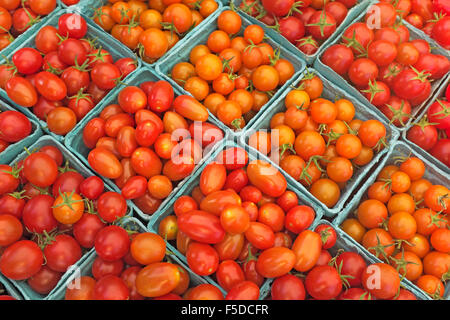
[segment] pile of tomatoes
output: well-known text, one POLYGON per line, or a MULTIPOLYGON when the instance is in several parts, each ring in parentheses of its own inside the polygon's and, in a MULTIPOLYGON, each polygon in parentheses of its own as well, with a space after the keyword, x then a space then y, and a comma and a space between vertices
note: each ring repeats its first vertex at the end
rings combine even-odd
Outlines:
POLYGON ((364 121, 355 118, 355 107, 351 101, 343 98, 339 99, 334 102, 321 97, 323 90, 323 84, 321 79, 313 73, 308 71, 300 82, 298 88, 287 92, 284 103, 287 110, 275 114, 270 121, 270 131, 264 130, 257 131, 249 136, 248 144, 262 153, 271 157, 276 153, 279 157, 280 167, 307 188, 318 199, 331 209, 339 201, 341 192, 353 176, 355 166, 360 167, 366 165, 372 161, 374 154, 383 148, 386 142, 386 128, 380 120, 372 119, 364 121))
POLYGON ((94 22, 108 32, 122 43, 132 50, 136 51, 143 60, 148 63, 153 63, 159 59, 177 43, 182 38, 205 19, 218 9, 218 0, 151 0, 147 2, 138 0, 123 1, 109 0, 108 4, 96 9, 93 18, 94 22))
POLYGON ((5 48, 14 41, 16 37, 22 34, 32 26, 40 21, 42 16, 46 16, 55 10, 57 4, 57 0, 28 0, 24 1, 18 0, 0 0, 0 50, 5 48))
POLYGON ((394 266, 403 277, 413 282, 421 289, 435 299, 441 298, 444 294, 444 282, 448 280, 450 264, 450 225, 448 217, 450 210, 450 192, 447 186, 435 184, 424 178, 426 168, 423 162, 415 157, 409 157, 405 159, 396 159, 401 161, 400 166, 394 165, 389 165, 383 168, 375 181, 367 191, 367 199, 361 202, 356 212, 356 218, 348 218, 341 224, 341 228, 371 253, 385 262, 394 266))
POLYGON ((46 295, 53 290, 67 269, 81 259, 85 251, 93 247, 98 232, 127 213, 127 204, 125 198, 117 192, 105 192, 102 180, 95 176, 85 177, 71 167, 59 149, 52 145, 46 145, 17 163, 15 166, 0 165, 0 245, 2 252, 0 259, 0 272, 10 280, 25 280, 29 287, 39 294, 46 295))
POLYGON ((83 142, 91 150, 88 155, 88 162, 97 173, 106 178, 113 179, 126 199, 132 199, 145 214, 151 215, 158 209, 163 199, 167 198, 173 189, 173 185, 190 175, 199 161, 203 158, 203 150, 211 147, 223 138, 223 132, 214 125, 207 123, 208 112, 202 104, 190 96, 185 95, 175 96, 172 86, 166 81, 146 81, 137 86, 127 86, 118 93, 117 103, 105 107, 99 115, 89 121, 83 129, 83 142))
POLYGON ((11 110, 8 110, 0 113, 0 155, 9 145, 20 141, 30 135, 32 130, 32 126, 30 120, 20 112, 11 110))
POLYGON ((73 280, 66 288, 65 295, 65 300, 142 300, 148 297, 158 299, 176 299, 188 289, 190 282, 189 273, 181 265, 171 262, 170 258, 166 256, 166 244, 160 236, 153 233, 135 231, 132 219, 123 226, 119 224, 108 226, 99 231, 95 238, 95 255, 89 258, 94 260, 87 275, 73 280), (168 262, 163 262, 164 258, 168 262))
POLYGON ((234 129, 242 129, 249 120, 267 103, 276 90, 290 80, 295 73, 295 69, 292 63, 286 59, 280 57, 280 51, 264 41, 265 34, 264 29, 257 25, 249 25, 245 27, 242 36, 238 36, 242 26, 242 19, 237 13, 231 10, 221 12, 217 20, 218 30, 213 31, 208 37, 207 43, 195 46, 190 53, 188 62, 177 63, 173 68, 170 77, 198 100, 203 102, 210 112, 226 125, 234 129))
POLYGON ((265 279, 275 277, 296 260, 296 248, 291 246, 298 234, 311 226, 316 217, 315 211, 309 206, 300 204, 297 194, 287 189, 286 179, 281 173, 267 162, 260 160, 249 161, 247 151, 238 147, 231 147, 221 151, 213 162, 208 163, 200 174, 198 186, 193 188, 190 195, 182 195, 174 202, 173 213, 161 219, 157 228, 159 234, 173 244, 181 254, 186 256, 188 266, 195 273, 201 276, 213 276, 217 282, 231 297, 240 292, 246 292, 247 296, 238 296, 242 299, 258 299, 261 287, 265 279))
POLYGON ((347 16, 349 10, 359 3, 357 0, 339 0, 335 1, 313 0, 302 1, 290 0, 243 0, 239 6, 239 9, 254 17, 277 31, 301 51, 307 55, 312 55, 316 53, 321 44, 333 35, 337 28, 344 20, 347 16))
POLYGON ((428 99, 432 92, 431 82, 442 78, 450 71, 450 62, 446 56, 431 53, 430 45, 423 39, 410 40, 410 30, 398 20, 396 8, 389 2, 380 2, 369 8, 365 17, 364 21, 354 23, 345 30, 340 43, 333 45, 326 49, 320 59, 326 65, 350 82, 370 103, 380 109, 392 123, 398 126, 404 126, 410 117, 412 108, 420 105, 428 99), (379 25, 372 26, 377 20, 379 25), (379 12, 379 19, 375 16, 379 12))
POLYGON ((306 230, 300 233, 296 241, 300 256, 297 255, 297 259, 303 259, 308 262, 303 264, 298 263, 294 266, 295 272, 285 273, 276 277, 271 286, 271 300, 328 300, 334 299, 341 300, 417 300, 414 294, 400 286, 401 279, 399 273, 390 265, 383 263, 368 264, 364 258, 358 253, 338 248, 336 244, 338 237, 336 231, 330 224, 318 224, 314 231, 306 230), (376 271, 379 277, 379 286, 373 286, 373 276, 376 271), (333 257, 332 252, 336 253, 333 257))
MULTIPOLYGON (((224 300, 224 295, 217 286, 205 283, 197 284, 198 279, 192 279, 185 266, 178 262, 166 248, 166 244, 163 238, 157 234, 143 231, 140 232, 128 229, 132 223, 127 223, 128 226, 113 225, 105 228, 98 233, 95 243, 96 254, 89 273, 71 282, 65 292, 65 300, 143 300, 149 298, 153 300, 224 300)), ((226 296, 229 300, 249 297, 247 292, 243 285, 249 283, 244 281, 241 286, 226 296)))
POLYGON ((405 20, 415 27, 424 31, 427 35, 431 37, 441 46, 446 49, 450 49, 450 1, 446 0, 401 0, 398 5, 403 7, 403 11, 402 15, 405 20))
POLYGON ((450 85, 448 85, 444 96, 431 102, 424 117, 418 121, 412 124, 412 126, 407 133, 407 139, 420 147, 442 162, 448 167, 450 167, 450 89, 450 85))
POLYGON ((32 112, 41 120, 46 122, 49 130, 58 135, 65 135, 72 130, 77 123, 121 80, 137 68, 134 60, 130 58, 122 58, 114 62, 110 53, 104 49, 96 46, 95 41, 84 38, 88 29, 87 23, 80 15, 68 13, 60 16, 58 22, 58 28, 48 25, 40 29, 35 39, 35 48, 27 47, 17 50, 12 56, 12 61, 0 66, 1 81, 0 87, 5 90, 9 98, 20 106, 27 108, 32 108, 32 112))

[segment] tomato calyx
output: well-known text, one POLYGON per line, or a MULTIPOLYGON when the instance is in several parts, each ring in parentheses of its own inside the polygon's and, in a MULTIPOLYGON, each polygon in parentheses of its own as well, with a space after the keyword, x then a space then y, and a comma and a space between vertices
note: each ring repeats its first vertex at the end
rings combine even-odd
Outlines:
POLYGON ((393 243, 385 245, 382 245, 378 236, 376 233, 377 245, 367 248, 368 250, 372 250, 376 253, 373 254, 378 258, 380 257, 380 254, 384 259, 384 261, 388 261, 388 257, 386 254, 385 249, 387 248, 396 245, 393 243))
POLYGON ((338 249, 334 257, 332 257, 328 263, 329 266, 335 266, 337 262, 336 262, 338 257, 343 253, 346 251, 343 249, 338 249))
POLYGON ((329 23, 326 22, 327 18, 325 10, 322 10, 319 21, 317 23, 307 24, 304 26, 314 26, 319 27, 321 36, 323 37, 324 35, 324 31, 325 27, 333 26, 335 24, 329 23))
POLYGON ((308 69, 306 69, 303 74, 302 76, 302 80, 300 82, 297 87, 294 85, 292 85, 289 87, 295 90, 299 90, 301 91, 305 89, 305 81, 311 80, 316 76, 315 72, 308 69))
POLYGON ((375 152, 379 152, 385 148, 388 148, 389 145, 386 139, 386 137, 381 137, 383 138, 379 139, 375 146, 371 149, 375 150, 375 152))
POLYGON ((435 292, 433 294, 429 294, 432 299, 435 300, 444 300, 444 299, 441 295, 440 288, 439 284, 436 288, 435 292))
POLYGON ((445 273, 442 275, 441 280, 442 281, 445 283, 446 282, 449 280, 450 280, 450 267, 449 270, 445 273))
POLYGON ((46 71, 59 76, 60 75, 63 73, 63 70, 58 68, 53 67, 47 60, 46 64, 47 66, 46 71))
MULTIPOLYGON (((229 63, 234 59, 234 56, 229 59, 226 59, 222 58, 222 72, 225 72, 225 70, 229 69, 232 74, 234 72, 233 68, 232 66, 231 68, 229 63)), ((183 81, 186 82, 186 80, 183 81)))
POLYGON ((326 227, 326 228, 320 231, 319 234, 321 238, 322 244, 324 245, 332 234, 332 233, 328 230, 332 228, 330 227, 326 227))
POLYGON ((77 59, 75 60, 75 64, 72 68, 81 72, 88 72, 92 69, 89 68, 89 60, 87 59, 82 63, 84 64, 79 65, 77 59))
MULTIPOLYGON (((255 9, 259 14, 261 14, 261 10, 264 10, 265 11, 263 7, 257 2, 259 1, 253 1, 252 3, 248 4, 247 2, 243 2, 243 3, 242 7, 239 7, 240 10, 250 15, 252 15, 255 9)), ((231 1, 230 6, 234 12, 237 8, 233 1, 231 1)))
POLYGON ((287 16, 291 16, 297 13, 301 15, 303 14, 303 10, 302 12, 299 8, 302 8, 304 6, 304 2, 302 1, 295 1, 291 8, 290 9, 287 15, 287 16))
POLYGON ((59 39, 58 46, 62 44, 65 40, 69 39, 69 36, 68 35, 64 36, 63 36, 58 33, 56 33, 56 35, 59 39))
POLYGON ((437 99, 436 101, 442 108, 442 110, 431 115, 434 116, 440 116, 436 118, 438 119, 444 119, 449 116, 450 116, 450 108, 445 105, 442 101, 443 100, 437 99))
POLYGON ((31 14, 28 10, 25 5, 25 0, 22 0, 22 6, 26 14, 29 19, 29 20, 23 29, 17 31, 22 31, 27 29, 28 28, 32 26, 42 20, 40 15, 37 15, 34 19, 31 14))
POLYGON ((120 26, 125 27, 127 27, 128 31, 128 35, 132 34, 131 33, 131 29, 136 27, 140 25, 138 20, 136 22, 137 16, 135 13, 131 18, 128 24, 120 24, 120 26))
POLYGON ((376 94, 381 93, 385 91, 384 89, 378 87, 378 84, 376 80, 373 80, 369 79, 369 83, 368 84, 369 88, 364 90, 361 90, 361 92, 370 94, 370 99, 368 100, 372 103, 373 100, 376 94))
MULTIPOLYGON (((36 242, 40 249, 43 250, 49 245, 56 241, 56 236, 61 235, 59 234, 63 234, 67 231, 58 231, 57 228, 56 228, 48 232, 45 230, 41 233, 33 233, 34 236, 36 240, 36 242)), ((45 265, 46 264, 46 260, 43 264, 45 265)), ((44 258, 45 259, 45 255, 44 258)))
POLYGON ((40 195, 51 195, 50 190, 49 192, 49 187, 42 188, 34 185, 35 184, 32 184, 33 188, 39 191, 40 195))
POLYGON ((328 140, 326 145, 327 147, 334 141, 338 140, 343 134, 343 133, 334 132, 332 128, 329 133, 323 133, 326 129, 327 124, 322 124, 318 127, 323 126, 325 127, 325 129, 322 130, 322 133, 321 135, 328 137, 328 140))
POLYGON ((11 167, 11 171, 5 170, 0 170, 0 172, 7 173, 5 174, 9 174, 16 179, 18 179, 20 176, 20 172, 22 171, 23 167, 18 168, 16 163, 15 165, 11 167))
POLYGON ((243 129, 242 128, 242 118, 236 118, 238 119, 234 119, 231 123, 231 126, 237 130, 243 129))
POLYGON ((288 144, 283 144, 281 147, 280 157, 281 156, 283 156, 286 151, 290 151, 294 154, 296 154, 296 152, 292 144, 290 143, 286 143, 288 144))
POLYGON ((425 127, 437 125, 439 123, 433 123, 428 121, 428 118, 426 114, 419 122, 412 123, 412 125, 420 127, 423 133, 425 133, 425 127))
POLYGON ((270 66, 275 66, 278 61, 280 60, 281 56, 281 51, 279 47, 277 47, 274 51, 273 57, 271 56, 269 56, 270 66))
POLYGON ((447 207, 445 200, 444 202, 444 200, 448 199, 450 197, 448 193, 447 194, 439 196, 438 198, 438 202, 441 206, 443 209, 439 212, 437 213, 441 213, 448 208, 447 207))
POLYGON ((57 190, 59 191, 59 195, 62 199, 62 202, 59 204, 52 206, 52 208, 57 208, 65 206, 69 207, 73 212, 74 209, 72 205, 76 203, 83 202, 83 199, 74 200, 73 197, 75 193, 75 190, 73 190, 70 194, 67 192, 62 193, 61 190, 57 190))
POLYGON ((19 199, 29 198, 29 196, 25 196, 23 195, 26 190, 23 190, 19 192, 8 193, 8 195, 16 199, 21 200, 19 199))
POLYGON ((388 72, 384 75, 383 79, 389 78, 391 77, 393 78, 397 76, 401 71, 400 67, 399 66, 395 64, 396 65, 389 65, 388 68, 388 72))
POLYGON ((445 13, 441 12, 437 13, 439 12, 434 12, 433 15, 432 19, 428 20, 427 23, 432 23, 434 24, 438 22, 442 19, 447 16, 445 13))
POLYGON ((8 195, 18 200, 23 199, 30 199, 30 197, 26 195, 23 194, 27 191, 25 190, 21 190, 23 191, 10 193, 8 195))
POLYGON ((321 160, 328 161, 322 157, 318 156, 314 156, 310 158, 308 162, 302 170, 300 175, 299 180, 300 181, 304 180, 308 185, 311 185, 312 181, 312 178, 308 171, 310 165, 314 164, 317 168, 319 171, 324 172, 326 171, 322 169, 318 162, 317 158, 314 157, 318 157, 323 159, 321 160))
POLYGON ((400 125, 403 127, 406 125, 403 120, 405 118, 409 119, 411 118, 411 114, 404 112, 403 109, 405 105, 403 98, 399 109, 395 109, 392 105, 388 104, 386 104, 386 105, 393 114, 391 119, 389 123, 392 124, 396 121, 399 121, 400 125))
MULTIPOLYGON (((381 222, 379 223, 379 227, 385 230, 386 231, 388 231, 388 223, 389 219, 387 218, 383 218, 381 222)), ((383 186, 383 188, 387 187, 385 186, 387 185, 383 186)))
POLYGON ((444 219, 439 217, 440 215, 439 211, 438 213, 432 214, 434 213, 430 213, 430 217, 431 221, 430 222, 427 226, 429 228, 433 226, 439 227, 440 225, 440 223, 444 222, 444 223, 448 221, 444 219))
POLYGON ((14 38, 10 32, 5 28, 1 26, 0 25, 0 30, 1 30, 8 35, 8 39, 11 43, 14 39, 14 38))
POLYGON ((248 251, 247 257, 246 257, 244 262, 243 263, 244 267, 250 262, 254 260, 256 261, 257 260, 257 256, 255 253, 255 255, 253 254, 251 249, 252 247, 250 243, 247 246, 247 253, 248 251))
POLYGON ((180 36, 181 35, 173 22, 160 22, 161 25, 164 30, 169 31, 170 31, 171 35, 172 38, 174 33, 175 33, 180 36))
MULTIPOLYGON (((101 45, 94 53, 90 53, 86 56, 91 57, 92 57, 92 59, 89 64, 93 64, 98 61, 101 62, 106 62, 104 58, 104 57, 109 55, 109 53, 105 51, 103 51, 101 45)), ((88 61, 89 59, 85 60, 88 61)))
POLYGON ((416 73, 416 76, 410 79, 413 80, 418 80, 422 82, 429 82, 431 81, 427 78, 431 76, 431 74, 425 70, 421 71, 419 71, 415 68, 413 66, 409 67, 416 73))
POLYGON ((274 30, 279 33, 281 33, 280 29, 280 25, 277 17, 275 17, 275 24, 270 26, 268 25, 267 27, 274 30))
POLYGON ((62 173, 71 172, 77 172, 76 170, 71 168, 70 165, 69 161, 67 160, 66 159, 64 166, 58 168, 58 172, 62 174, 62 173))
POLYGON ((316 48, 318 48, 318 44, 316 40, 311 36, 307 36, 309 37, 305 37, 298 40, 295 42, 298 42, 297 47, 302 46, 309 44, 315 47, 316 48))
POLYGON ((355 49, 359 54, 357 57, 367 57, 368 53, 367 54, 367 49, 363 47, 363 46, 356 38, 356 30, 354 30, 351 38, 344 36, 341 38, 346 41, 341 43, 342 44, 346 46, 346 47, 355 49))
MULTIPOLYGON (((336 269, 341 280, 343 285, 346 290, 350 288, 351 286, 348 280, 349 279, 354 279, 355 277, 351 275, 346 275, 342 274, 343 261, 340 262, 339 266, 337 265, 337 261, 335 258, 334 260, 332 259, 328 264, 336 269), (331 265, 329 264, 332 263, 331 265)), ((334 257, 337 258, 337 257, 338 256, 334 257)))
POLYGON ((396 258, 391 256, 389 257, 391 261, 395 263, 397 272, 401 275, 401 277, 400 281, 403 281, 404 277, 405 278, 407 271, 407 266, 411 264, 418 265, 417 263, 411 261, 407 261, 404 256, 404 250, 402 250, 401 253, 402 253, 400 258, 398 259, 396 258))
POLYGON ((12 77, 13 76, 15 76, 18 72, 17 68, 12 61, 9 60, 6 56, 2 55, 2 57, 5 61, 6 62, 2 64, 5 66, 6 66, 6 70, 9 71, 13 71, 12 77))
POLYGON ((76 99, 74 104, 78 105, 78 102, 83 99, 87 100, 91 100, 92 97, 93 96, 88 93, 84 93, 84 88, 80 88, 77 94, 68 98, 71 99, 69 100, 76 99))
POLYGON ((102 9, 102 7, 97 8, 93 6, 91 6, 91 9, 95 10, 91 18, 94 20, 94 19, 98 19, 102 25, 104 24, 103 20, 103 16, 108 16, 108 14, 104 13, 102 9))

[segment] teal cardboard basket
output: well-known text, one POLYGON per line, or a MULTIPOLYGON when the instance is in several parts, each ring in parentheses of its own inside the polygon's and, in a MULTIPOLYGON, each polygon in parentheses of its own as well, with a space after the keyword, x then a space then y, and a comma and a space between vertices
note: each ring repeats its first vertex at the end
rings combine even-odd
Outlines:
POLYGON ((267 33, 271 38, 294 54, 303 59, 308 65, 312 66, 314 62, 322 50, 328 47, 333 40, 339 35, 341 31, 345 30, 350 23, 364 10, 367 8, 370 3, 370 0, 358 0, 356 5, 353 8, 349 9, 347 15, 340 25, 336 29, 334 33, 320 45, 318 49, 314 54, 308 55, 304 53, 274 29, 270 28, 265 24, 247 13, 239 8, 239 7, 243 0, 232 0, 227 2, 231 3, 229 4, 244 14, 252 23, 257 24, 264 28, 267 33))
POLYGON ((16 299, 17 300, 23 300, 23 298, 21 294, 19 292, 10 282, 7 278, 0 273, 0 283, 3 287, 5 290, 5 292, 0 293, 0 295, 8 295, 16 299))
MULTIPOLYGON (((88 29, 86 37, 93 39, 96 39, 96 43, 110 52, 115 61, 118 59, 128 57, 135 59, 134 54, 127 48, 119 45, 117 40, 110 35, 97 29, 92 21, 82 14, 81 15, 88 23, 88 29)), ((5 90, 0 88, 0 97, 16 109, 22 112, 29 118, 40 124, 44 131, 59 141, 63 141, 65 137, 63 136, 52 133, 48 128, 46 122, 39 119, 31 110, 31 108, 25 108, 13 102, 8 96, 5 90)), ((35 38, 39 30, 39 28, 22 40, 19 45, 15 46, 12 51, 11 49, 5 57, 10 61, 15 51, 19 49, 27 47, 35 48, 35 38)), ((72 13, 74 10, 68 9, 66 10, 59 10, 51 15, 48 20, 45 21, 45 25, 49 25, 57 27, 59 18, 62 15, 66 13, 72 13)), ((136 70, 124 79, 125 82, 136 70)), ((5 59, 2 59, 1 64, 5 63, 5 59)), ((140 66, 139 60, 137 68, 141 67, 140 66)), ((112 93, 109 91, 108 95, 112 93)))
MULTIPOLYGON (((325 49, 320 52, 320 53, 314 64, 314 68, 317 70, 329 80, 349 93, 357 99, 363 104, 388 121, 390 120, 375 106, 368 100, 349 82, 338 74, 328 66, 323 63, 321 59, 325 49)), ((430 96, 427 100, 420 105, 412 108, 411 117, 404 127, 400 128, 396 127, 400 132, 405 131, 410 124, 427 104, 433 94, 445 79, 445 75, 444 77, 431 83, 432 89, 430 96)), ((422 35, 415 29, 410 28, 410 26, 406 25, 410 33, 410 39, 422 39, 422 35)), ((446 50, 442 49, 443 48, 432 47, 431 53, 437 54, 446 55, 446 50)), ((340 34, 328 45, 328 47, 333 45, 339 43, 345 30, 342 30, 340 34)), ((349 25, 363 20, 368 10, 365 10, 349 25)), ((369 4, 377 3, 379 1, 373 1, 369 4)), ((395 126, 392 123, 391 126, 395 126)))
MULTIPOLYGON (((418 153, 409 145, 402 141, 398 141, 390 147, 389 151, 365 182, 354 195, 351 201, 347 204, 345 208, 335 219, 332 224, 338 227, 348 218, 353 217, 360 203, 366 199, 367 197, 366 193, 369 187, 375 182, 378 175, 385 166, 395 164, 396 157, 414 156, 419 158, 424 162, 426 170, 424 176, 424 178, 435 184, 442 185, 447 187, 450 186, 450 176, 441 170, 427 159, 422 157, 422 155, 418 153)), ((352 239, 354 245, 375 259, 380 262, 381 260, 377 258, 366 250, 363 246, 352 239)), ((411 282, 405 279, 404 281, 420 292, 429 299, 428 295, 411 282)), ((450 299, 450 284, 447 284, 444 296, 445 299, 450 299)))
MULTIPOLYGON (((185 90, 170 77, 171 71, 178 62, 189 61, 189 56, 192 49, 199 44, 205 44, 210 34, 215 30, 217 30, 217 21, 218 17, 223 11, 230 10, 229 6, 224 8, 213 14, 212 20, 197 30, 195 36, 189 41, 184 42, 179 48, 179 50, 174 51, 167 57, 159 61, 156 65, 156 69, 159 74, 172 84, 172 86, 185 94, 192 95, 185 90)), ((266 109, 270 108, 270 106, 284 90, 286 90, 295 78, 305 69, 306 63, 300 58, 284 48, 281 44, 269 37, 265 41, 274 48, 280 47, 281 53, 281 58, 284 58, 290 61, 293 65, 295 69, 295 73, 291 79, 276 91, 267 104, 263 106, 259 112, 250 120, 242 130, 238 131, 234 131, 225 125, 216 117, 210 112, 210 117, 211 121, 232 137, 239 137, 241 133, 253 124, 256 120, 266 109)), ((250 20, 241 13, 239 13, 242 20, 241 35, 246 26, 253 24, 250 20)))
MULTIPOLYGON (((99 104, 66 136, 65 143, 66 147, 82 161, 86 166, 90 167, 87 158, 90 150, 85 146, 82 137, 83 130, 86 124, 92 119, 98 116, 103 109, 108 105, 117 103, 117 97, 123 86, 119 86, 99 104)), ((159 76, 152 69, 144 67, 127 81, 127 85, 138 85, 146 81, 157 81, 161 80, 159 76)), ((139 217, 147 221, 151 219, 151 216, 143 212, 131 201, 131 205, 139 217)), ((164 200, 160 206, 161 209, 165 204, 169 202, 171 198, 187 179, 187 177, 176 186, 169 197, 164 200)), ((111 179, 101 178, 112 188, 119 193, 120 190, 111 179)), ((208 152, 211 152, 218 145, 216 144, 212 149, 204 151, 204 160, 207 156, 208 152)), ((180 95, 180 93, 175 87, 175 96, 180 95)))
MULTIPOLYGON (((161 221, 166 217, 172 214, 174 202, 183 195, 190 195, 193 189, 198 186, 201 174, 206 165, 214 161, 221 151, 231 147, 241 147, 241 146, 231 141, 224 141, 219 148, 209 155, 208 160, 203 163, 202 165, 177 192, 171 201, 164 206, 157 215, 152 218, 148 225, 148 229, 157 232, 161 221)), ((310 203, 309 199, 302 193, 296 190, 292 184, 288 181, 287 190, 294 191, 298 197, 301 203, 311 206, 315 210, 316 216, 315 221, 319 221, 323 216, 323 210, 314 204, 310 203)), ((261 159, 257 153, 252 150, 247 150, 249 155, 249 162, 257 159, 261 159)), ((267 293, 266 288, 268 287, 263 284, 260 290, 260 299, 264 299, 267 293)), ((210 283, 220 288, 213 276, 204 277, 210 283)), ((176 254, 180 257, 183 262, 187 263, 186 257, 180 253, 177 249, 174 248, 176 254)), ((221 287, 222 292, 226 293, 224 289, 221 287)), ((286 174, 283 175, 287 178, 286 174)), ((269 279, 265 281, 270 281, 269 279)))
MULTIPOLYGON (((171 48, 157 61, 153 63, 149 63, 143 60, 137 55, 136 56, 140 62, 144 65, 148 67, 155 67, 157 63, 163 59, 168 56, 173 52, 179 51, 184 42, 193 37, 197 33, 199 29, 210 21, 215 13, 218 11, 220 11, 223 5, 221 0, 215 0, 218 5, 216 12, 215 12, 206 18, 197 26, 190 31, 171 48)), ((81 0, 79 5, 76 8, 77 11, 82 12, 89 17, 92 22, 92 17, 94 17, 95 9, 100 7, 109 3, 109 0, 81 0)), ((98 29, 106 33, 101 27, 94 23, 93 23, 98 29)), ((116 40, 121 46, 126 47, 125 45, 116 40)))
MULTIPOLYGON (((70 167, 74 169, 85 177, 94 176, 95 174, 87 167, 83 164, 68 150, 59 142, 48 134, 38 139, 37 142, 30 146, 29 150, 37 150, 44 146, 48 146, 48 145, 57 147, 62 153, 65 160, 69 161, 70 167)), ((9 280, 21 294, 25 300, 39 300, 48 299, 60 284, 66 280, 70 274, 70 272, 66 272, 60 280, 58 285, 47 295, 42 295, 37 293, 31 289, 26 280, 21 281, 9 280)), ((89 250, 84 250, 82 258, 76 263, 78 264, 83 262, 90 254, 93 249, 87 249, 89 250)), ((26 157, 29 154, 25 151, 16 157, 13 163, 16 163, 26 157)), ((128 211, 127 216, 132 216, 133 212, 128 201, 128 211)), ((108 191, 113 191, 109 186, 105 184, 105 189, 108 191)))
MULTIPOLYGON (((412 122, 402 133, 402 139, 408 143, 414 150, 432 163, 448 174, 450 174, 450 168, 445 164, 417 145, 408 139, 407 134, 410 129, 414 126, 412 122)), ((430 106, 438 99, 444 96, 446 89, 450 84, 450 75, 448 75, 441 85, 437 90, 433 96, 428 102, 427 106, 423 110, 417 117, 417 122, 425 116, 430 106)))
MULTIPOLYGON (((33 119, 29 119, 31 123, 31 127, 32 127, 30 135, 19 141, 8 146, 4 151, 0 152, 0 164, 9 164, 20 152, 24 151, 24 147, 28 147, 36 141, 43 134, 41 128, 37 122, 33 119)), ((0 99, 0 112, 7 111, 13 111, 14 109, 2 101, 0 99)))
MULTIPOLYGON (((280 169, 288 178, 296 190, 304 194, 324 211, 324 216, 332 217, 336 215, 343 209, 345 204, 362 181, 371 173, 373 168, 388 151, 385 147, 383 150, 376 154, 370 163, 363 167, 356 169, 351 180, 347 182, 345 187, 341 192, 341 197, 334 207, 329 208, 312 195, 303 185, 288 175, 284 170, 280 169)), ((394 128, 390 126, 388 122, 370 109, 366 107, 360 102, 350 93, 324 78, 320 73, 313 69, 309 69, 303 74, 296 78, 293 84, 300 82, 304 75, 308 73, 315 73, 323 82, 323 90, 322 97, 334 101, 336 97, 345 98, 353 102, 355 109, 355 119, 367 120, 372 119, 380 120, 386 128, 387 143, 391 145, 398 140, 400 133, 394 128)), ((265 112, 241 137, 241 144, 244 144, 258 153, 258 151, 248 145, 249 137, 255 132, 261 129, 270 129, 270 121, 275 114, 286 110, 284 101, 290 90, 284 92, 272 105, 270 109, 265 112)), ((261 157, 266 157, 260 153, 261 157)))
MULTIPOLYGON (((77 264, 77 268, 73 269, 69 277, 66 278, 65 281, 61 282, 51 295, 49 296, 48 300, 64 300, 65 296, 66 289, 71 282, 77 278, 81 276, 92 276, 92 266, 97 256, 97 255, 94 249, 85 260, 79 264, 77 264)), ((203 278, 197 275, 190 270, 179 258, 172 254, 170 254, 169 256, 171 262, 178 264, 182 267, 189 273, 190 281, 190 287, 196 286, 198 285, 207 283, 203 278)), ((143 233, 148 231, 142 223, 138 219, 132 218, 128 218, 123 221, 120 225, 128 229, 136 231, 143 233)), ((167 245, 167 251, 172 251, 171 247, 167 245)))

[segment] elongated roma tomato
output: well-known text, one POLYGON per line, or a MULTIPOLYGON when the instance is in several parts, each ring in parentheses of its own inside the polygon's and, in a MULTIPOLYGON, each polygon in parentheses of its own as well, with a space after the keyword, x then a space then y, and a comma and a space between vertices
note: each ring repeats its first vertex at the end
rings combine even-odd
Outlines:
POLYGON ((225 236, 225 232, 218 217, 210 213, 199 210, 194 210, 181 215, 178 219, 178 225, 180 230, 193 240, 198 241, 203 243, 214 244, 221 242, 225 236))
POLYGON ((96 148, 91 150, 88 156, 88 162, 92 168, 94 170, 102 176, 111 179, 116 179, 120 177, 123 171, 122 165, 115 155, 110 151, 104 148, 96 148))
POLYGON ((180 95, 174 100, 173 105, 175 111, 184 117, 193 121, 198 121, 205 122, 208 118, 208 112, 205 106, 204 106, 194 98, 190 96, 184 95, 180 95))
POLYGON ((225 207, 229 205, 241 205, 241 199, 237 193, 233 191, 229 190, 219 190, 221 191, 216 191, 209 194, 201 201, 200 205, 200 209, 207 212, 211 213, 217 216, 220 216, 225 207))
POLYGON ((9 98, 14 102, 23 107, 31 107, 35 105, 38 101, 38 97, 37 92, 33 85, 25 78, 16 76, 8 80, 6 84, 5 90, 9 98))
POLYGON ((256 265, 256 269, 258 273, 267 278, 276 278, 284 275, 291 271, 294 266, 296 262, 296 257, 293 251, 287 248, 283 247, 274 247, 266 250, 262 252, 258 258, 256 265))
POLYGON ((272 197, 278 197, 282 195, 286 190, 287 186, 287 182, 283 175, 274 167, 268 163, 264 161, 260 160, 255 160, 250 162, 247 168, 247 174, 250 182, 256 187, 261 190, 266 194, 272 197))
POLYGON ((315 266, 320 256, 321 251, 322 247, 322 243, 321 238, 319 234, 310 230, 305 230, 299 234, 292 247, 292 251, 296 254, 296 262, 294 267, 297 271, 304 272, 308 271, 315 266))
POLYGON ((151 110, 157 112, 163 112, 168 110, 172 105, 174 98, 174 91, 172 87, 169 82, 165 81, 157 81, 153 86, 148 96, 148 104, 151 110))
POLYGON ((60 78, 54 74, 46 71, 38 73, 35 77, 35 86, 38 91, 42 96, 48 100, 53 101, 57 101, 61 100, 65 98, 67 94, 67 88, 65 82, 60 78))
POLYGON ((136 288, 139 294, 145 297, 158 297, 169 293, 177 287, 181 278, 179 268, 174 264, 163 262, 149 264, 139 272, 136 278, 136 288))
POLYGON ((207 165, 202 172, 200 178, 200 188, 203 194, 207 195, 215 191, 218 191, 222 189, 225 183, 227 175, 226 170, 224 165, 213 162, 207 165))

